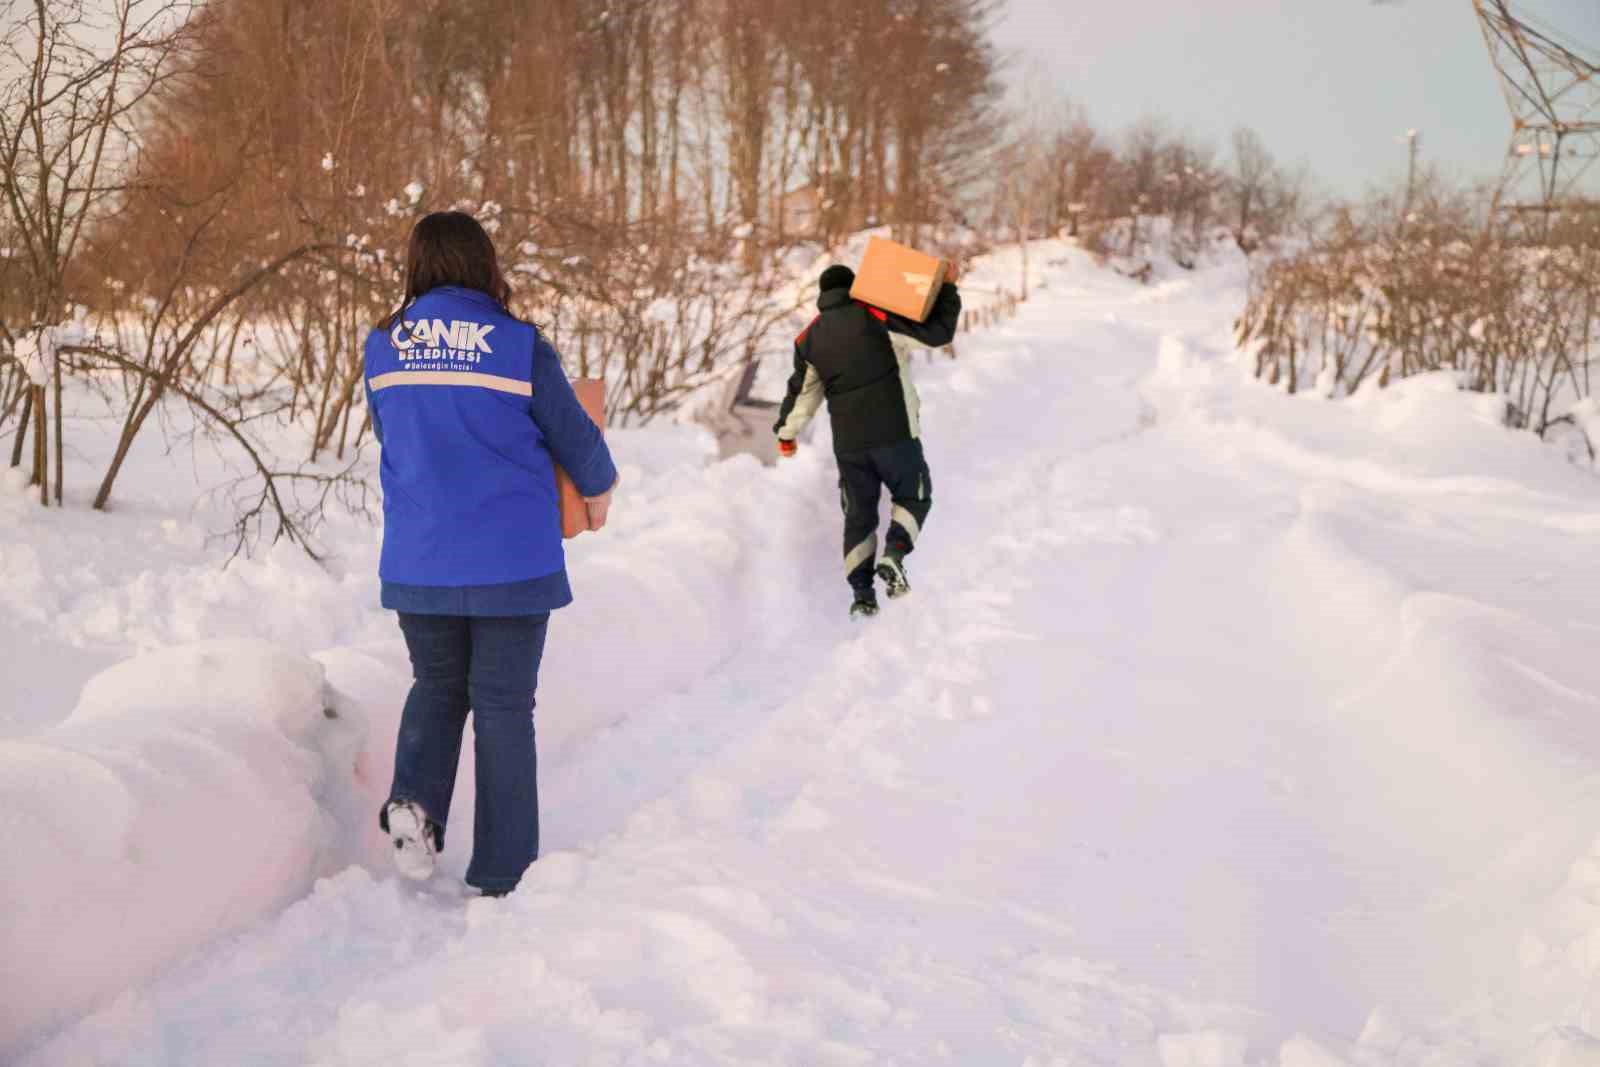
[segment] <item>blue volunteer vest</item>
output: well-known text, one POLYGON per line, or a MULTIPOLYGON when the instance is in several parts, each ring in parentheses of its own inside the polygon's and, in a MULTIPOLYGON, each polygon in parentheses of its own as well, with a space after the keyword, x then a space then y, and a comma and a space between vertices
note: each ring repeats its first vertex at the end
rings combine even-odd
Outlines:
POLYGON ((380 438, 384 528, 380 567, 385 604, 403 610, 449 610, 407 607, 402 587, 458 587, 505 586, 559 575, 558 600, 568 601, 554 464, 549 444, 533 415, 534 381, 554 373, 568 390, 554 353, 533 326, 510 317, 488 294, 453 286, 436 288, 419 298, 392 329, 375 329, 365 342, 365 374, 374 427, 380 438), (554 362, 554 367, 535 368, 540 360, 554 362))

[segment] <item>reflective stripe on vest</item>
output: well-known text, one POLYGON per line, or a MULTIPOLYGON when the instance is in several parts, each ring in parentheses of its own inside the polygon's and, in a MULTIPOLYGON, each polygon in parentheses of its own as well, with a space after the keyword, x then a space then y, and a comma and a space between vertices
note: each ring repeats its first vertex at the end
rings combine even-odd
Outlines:
POLYGON ((532 397, 532 382, 478 372, 434 371, 396 371, 377 375, 370 379, 371 389, 377 391, 394 386, 411 385, 475 386, 525 397, 532 397))

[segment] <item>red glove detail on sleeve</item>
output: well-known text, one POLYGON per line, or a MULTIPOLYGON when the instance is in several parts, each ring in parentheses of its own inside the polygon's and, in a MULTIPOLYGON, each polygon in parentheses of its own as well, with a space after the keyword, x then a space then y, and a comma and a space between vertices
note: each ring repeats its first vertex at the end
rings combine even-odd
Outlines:
POLYGON ((791 458, 796 455, 798 446, 796 441, 779 439, 777 444, 780 455, 785 458, 791 458))

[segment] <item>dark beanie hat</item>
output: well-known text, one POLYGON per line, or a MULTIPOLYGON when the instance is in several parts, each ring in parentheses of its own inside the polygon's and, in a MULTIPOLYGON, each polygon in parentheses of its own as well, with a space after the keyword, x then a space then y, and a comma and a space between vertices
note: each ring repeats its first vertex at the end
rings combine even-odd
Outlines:
POLYGON ((821 291, 827 291, 835 289, 848 289, 854 284, 855 275, 852 269, 845 265, 837 264, 827 268, 820 277, 819 286, 821 291))

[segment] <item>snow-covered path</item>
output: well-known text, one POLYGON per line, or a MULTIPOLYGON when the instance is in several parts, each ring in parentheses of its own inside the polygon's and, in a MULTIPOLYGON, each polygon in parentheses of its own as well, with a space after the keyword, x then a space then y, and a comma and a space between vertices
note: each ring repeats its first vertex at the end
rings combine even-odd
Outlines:
MULTIPOLYGON (((1154 1064, 1515 1063, 1536 1048, 1583 1050, 1587 995, 1596 970, 1578 950, 1600 926, 1585 853, 1600 827, 1600 667, 1587 652, 1600 622, 1594 477, 1493 426, 1486 405, 1429 380, 1341 404, 1279 395, 1245 380, 1225 352, 1235 273, 1138 288, 1071 257, 1015 320, 922 375, 936 506, 911 572, 916 593, 867 626, 845 623, 830 459, 821 440, 773 473, 742 460, 648 480, 627 505, 649 515, 699 508, 699 525, 636 517, 580 549, 574 573, 656 583, 638 614, 590 617, 581 604, 554 625, 539 713, 546 854, 508 900, 473 900, 396 881, 370 840, 304 900, 204 948, 20 1058, 21 1064, 1154 1064), (630 551, 667 552, 684 537, 709 541, 717 567, 660 568, 640 571, 630 551)), ((404 691, 403 650, 393 640, 320 654, 346 711, 389 723, 404 691)), ((470 811, 461 804, 445 865, 459 874, 470 811)), ((381 778, 381 743, 357 769, 381 778)))

